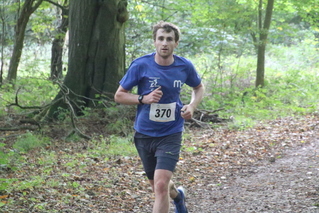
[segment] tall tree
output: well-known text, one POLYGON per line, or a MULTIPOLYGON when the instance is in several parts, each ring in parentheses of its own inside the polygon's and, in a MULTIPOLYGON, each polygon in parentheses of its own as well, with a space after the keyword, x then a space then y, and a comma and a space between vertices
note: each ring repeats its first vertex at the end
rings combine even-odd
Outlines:
MULTIPOLYGON (((217 1, 208 0, 204 1, 198 1, 196 7, 202 9, 197 9, 193 14, 193 20, 205 26, 209 25, 218 30, 215 34, 220 33, 219 43, 220 47, 219 53, 224 48, 224 44, 227 43, 227 37, 230 38, 228 43, 231 43, 237 35, 243 38, 250 34, 252 43, 256 50, 257 54, 256 79, 256 86, 264 86, 265 56, 265 52, 274 5, 274 0, 261 0, 257 1, 253 0, 233 0, 217 1), (265 5, 267 9, 264 9, 265 5)), ((240 56, 243 51, 242 46, 241 49, 237 50, 237 55, 240 56)), ((219 63, 217 67, 222 67, 219 63)), ((245 44, 247 42, 240 42, 245 44)))
POLYGON ((1 51, 0 66, 0 85, 2 85, 3 81, 3 75, 4 59, 4 52, 6 36, 6 27, 5 22, 6 18, 5 13, 5 7, 3 2, 1 2, 0 11, 1 30, 2 34, 1 32, 0 38, 1 48, 0 53, 1 51))
POLYGON ((267 2, 266 13, 264 17, 264 21, 261 19, 263 19, 263 15, 262 11, 263 1, 259 0, 258 15, 259 38, 258 47, 257 65, 256 74, 256 82, 255 86, 257 87, 259 86, 263 87, 264 85, 265 65, 265 53, 268 35, 271 22, 271 20, 274 4, 274 0, 268 0, 267 2))
POLYGON ((107 94, 112 97, 118 86, 118 82, 124 73, 125 67, 125 40, 124 23, 128 20, 127 4, 127 0, 110 0, 106 1, 98 0, 78 0, 74 1, 70 1, 69 26, 69 54, 68 71, 64 80, 63 87, 55 99, 55 103, 50 109, 48 116, 55 117, 55 113, 59 107, 65 108, 71 104, 75 109, 80 110, 82 106, 91 106, 95 103, 92 100, 99 96, 107 94))
POLYGON ((62 62, 63 51, 63 47, 65 40, 66 35, 68 28, 69 21, 68 17, 69 11, 69 5, 68 0, 64 0, 61 5, 59 4, 50 0, 44 0, 48 2, 49 2, 57 7, 61 10, 60 23, 58 27, 57 26, 56 34, 52 42, 51 53, 51 68, 50 79, 55 80, 60 79, 62 78, 63 60, 62 62))
POLYGON ((7 79, 11 82, 15 80, 16 80, 18 67, 22 53, 22 52, 24 41, 25 30, 26 28, 31 15, 41 4, 44 0, 25 0, 21 9, 15 28, 15 38, 13 51, 12 56, 10 60, 9 69, 7 79))

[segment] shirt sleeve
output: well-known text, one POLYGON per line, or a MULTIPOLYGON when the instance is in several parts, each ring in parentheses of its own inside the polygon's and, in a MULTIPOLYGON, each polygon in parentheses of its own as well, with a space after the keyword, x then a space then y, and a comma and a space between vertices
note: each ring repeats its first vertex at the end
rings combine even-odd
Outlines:
POLYGON ((201 83, 201 79, 196 69, 193 64, 189 61, 189 65, 188 74, 187 78, 185 82, 188 86, 192 87, 196 87, 201 83))
POLYGON ((138 65, 133 62, 130 66, 128 70, 121 80, 119 82, 122 87, 126 90, 130 90, 135 86, 137 86, 140 77, 139 76, 139 70, 138 65))

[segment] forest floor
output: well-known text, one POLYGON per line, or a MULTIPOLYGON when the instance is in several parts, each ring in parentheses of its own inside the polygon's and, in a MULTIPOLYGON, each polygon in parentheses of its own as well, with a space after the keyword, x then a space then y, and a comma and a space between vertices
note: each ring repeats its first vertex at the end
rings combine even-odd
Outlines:
MULTIPOLYGON (((319 116, 310 116, 284 118, 266 122, 262 122, 252 128, 243 130, 230 130, 226 128, 204 129, 190 129, 184 134, 185 139, 180 159, 173 179, 177 186, 183 185, 187 191, 187 204, 189 212, 196 213, 223 213, 234 212, 238 213, 257 212, 273 213, 286 212, 319 212, 319 116)), ((38 160, 45 157, 36 152, 26 154, 25 158, 29 163, 17 171, 5 170, 0 170, 0 180, 16 178, 14 183, 18 186, 24 181, 38 178, 40 182, 27 187, 0 191, 0 212, 94 212, 125 213, 133 212, 140 213, 150 213, 154 197, 142 169, 141 163, 138 157, 121 157, 115 156, 106 160, 102 158, 95 158, 89 153, 87 145, 83 143, 57 143, 45 148, 55 154, 51 164, 45 162, 41 165, 38 160), (77 160, 71 162, 71 155, 77 160)), ((172 204, 170 212, 175 212, 172 204)))

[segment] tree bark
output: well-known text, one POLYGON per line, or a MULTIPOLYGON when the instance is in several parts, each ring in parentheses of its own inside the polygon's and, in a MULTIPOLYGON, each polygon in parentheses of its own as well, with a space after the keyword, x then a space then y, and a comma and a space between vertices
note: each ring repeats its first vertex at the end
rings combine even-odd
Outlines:
MULTIPOLYGON (((264 77, 265 69, 265 54, 267 41, 271 20, 274 4, 274 0, 268 0, 267 5, 265 17, 263 25, 263 27, 261 21, 258 23, 260 23, 259 30, 259 37, 258 50, 257 67, 257 71, 256 82, 255 86, 258 87, 263 87, 265 83, 264 77)), ((262 0, 260 0, 259 3, 259 20, 262 20, 262 16, 261 11, 262 0)))
POLYGON ((6 35, 5 28, 5 24, 4 7, 1 7, 0 10, 1 14, 0 12, 0 18, 2 23, 1 26, 2 31, 2 35, 0 37, 1 39, 0 43, 1 42, 1 55, 0 64, 1 62, 0 71, 0 87, 2 86, 3 80, 3 74, 4 60, 5 62, 4 57, 4 53, 5 39, 6 35))
MULTIPOLYGON (((124 22, 128 19, 127 4, 127 0, 110 0, 106 1, 98 0, 78 0, 70 2, 69 27, 69 67, 64 82, 64 86, 70 90, 68 97, 75 106, 77 102, 77 110, 84 106, 92 106, 95 104, 92 100, 105 95, 112 98, 118 86, 118 82, 124 73, 125 67, 125 45, 124 22)), ((53 117, 59 107, 65 108, 67 106, 61 101, 51 107, 48 117, 53 117)), ((65 95, 62 90, 55 99, 59 99, 65 95)))
POLYGON ((65 37, 68 29, 69 21, 68 17, 69 13, 68 4, 68 0, 64 1, 63 5, 55 4, 57 3, 50 1, 52 0, 45 0, 47 1, 61 9, 61 22, 58 28, 57 29, 57 34, 53 40, 52 42, 51 53, 51 68, 50 79, 53 80, 57 80, 62 78, 63 76, 62 72, 63 68, 63 59, 62 61, 63 55, 63 46, 65 41, 65 37))
POLYGON ((18 18, 17 23, 15 27, 15 39, 13 51, 12 56, 10 60, 9 69, 7 78, 9 82, 12 82, 16 80, 17 76, 17 71, 21 56, 24 43, 25 30, 27 26, 30 17, 35 10, 40 6, 43 1, 44 0, 25 0, 24 4, 18 18))

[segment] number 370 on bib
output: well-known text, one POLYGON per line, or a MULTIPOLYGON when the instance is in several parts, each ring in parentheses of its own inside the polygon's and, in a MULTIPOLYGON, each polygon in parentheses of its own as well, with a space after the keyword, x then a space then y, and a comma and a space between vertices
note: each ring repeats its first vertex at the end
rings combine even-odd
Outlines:
POLYGON ((175 120, 175 116, 176 102, 172 102, 174 103, 165 104, 161 104, 155 103, 151 104, 149 118, 150 120, 158 122, 166 122, 173 121, 175 120))

